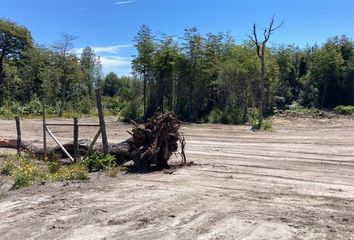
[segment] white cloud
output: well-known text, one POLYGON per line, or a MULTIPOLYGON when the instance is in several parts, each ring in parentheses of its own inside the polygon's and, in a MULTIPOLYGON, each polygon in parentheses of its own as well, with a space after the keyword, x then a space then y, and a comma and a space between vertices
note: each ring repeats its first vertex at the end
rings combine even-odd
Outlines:
MULTIPOLYGON (((126 57, 127 54, 122 55, 121 52, 122 49, 130 48, 133 46, 130 44, 125 44, 123 45, 100 46, 91 47, 94 51, 96 55, 100 57, 101 63, 102 63, 103 71, 106 74, 110 72, 114 72, 118 74, 119 75, 130 75, 131 73, 131 57, 126 57)), ((80 57, 84 48, 76 48, 72 50, 72 53, 80 57)))
POLYGON ((132 0, 130 1, 119 1, 114 3, 114 5, 121 5, 133 3, 136 1, 132 0))
POLYGON ((114 56, 100 56, 100 58, 103 68, 103 72, 106 74, 110 72, 114 72, 118 74, 119 75, 130 75, 131 73, 131 58, 126 57, 114 56))
MULTIPOLYGON (((129 44, 124 44, 126 45, 119 45, 105 46, 101 46, 91 47, 97 55, 104 53, 112 54, 116 54, 120 52, 120 50, 124 48, 129 48, 133 46, 129 44)), ((76 48, 71 51, 75 54, 78 55, 80 55, 81 54, 84 48, 76 48)))
POLYGON ((130 66, 131 62, 131 59, 126 57, 114 56, 100 56, 100 59, 103 66, 108 67, 123 67, 130 66))

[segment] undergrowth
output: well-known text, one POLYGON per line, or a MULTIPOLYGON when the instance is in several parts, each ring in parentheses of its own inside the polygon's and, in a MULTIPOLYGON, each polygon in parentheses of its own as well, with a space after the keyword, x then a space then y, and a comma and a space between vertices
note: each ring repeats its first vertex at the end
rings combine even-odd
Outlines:
POLYGON ((45 162, 36 160, 33 156, 25 155, 20 156, 9 154, 5 154, 0 156, 3 160, 0 170, 1 175, 11 176, 14 179, 12 189, 17 189, 27 187, 35 183, 83 180, 89 180, 89 172, 102 171, 109 177, 116 177, 118 173, 123 170, 116 166, 114 157, 110 155, 105 155, 94 153, 83 161, 71 164, 62 164, 56 156, 52 156, 45 162))
POLYGON ((354 115, 354 106, 347 106, 339 105, 341 106, 336 106, 338 107, 334 108, 334 112, 337 114, 342 115, 354 115))

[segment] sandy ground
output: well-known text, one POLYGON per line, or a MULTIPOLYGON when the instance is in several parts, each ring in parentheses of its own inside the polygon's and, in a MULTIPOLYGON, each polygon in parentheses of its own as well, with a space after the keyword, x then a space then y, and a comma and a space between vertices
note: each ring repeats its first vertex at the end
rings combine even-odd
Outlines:
MULTIPOLYGON (((157 239, 300 239, 354 239, 354 120, 346 119, 317 120, 309 119, 279 119, 274 119, 274 132, 256 133, 249 131, 249 127, 217 125, 187 125, 183 127, 187 142, 187 158, 197 165, 178 169, 173 172, 159 172, 144 174, 131 174, 110 178, 103 175, 93 175, 90 181, 82 183, 53 183, 15 191, 6 191, 0 199, 0 239, 9 239, 157 239)), ((25 140, 41 139, 41 129, 40 120, 27 120, 22 122, 23 136, 25 140)), ((110 120, 108 127, 110 141, 118 141, 127 138, 129 126, 110 120)), ((15 136, 13 121, 0 121, 0 138, 10 138, 15 136)), ((69 141, 71 136, 70 129, 64 128, 53 128, 60 139, 69 141)), ((95 129, 81 129, 81 137, 93 137, 95 129)))

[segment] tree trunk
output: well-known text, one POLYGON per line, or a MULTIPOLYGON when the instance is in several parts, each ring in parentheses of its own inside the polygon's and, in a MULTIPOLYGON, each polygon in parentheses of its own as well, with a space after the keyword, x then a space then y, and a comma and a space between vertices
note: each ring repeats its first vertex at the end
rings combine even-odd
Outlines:
MULTIPOLYGON (((4 100, 4 74, 3 67, 4 53, 2 53, 2 55, 0 57, 0 105, 2 105, 4 100)), ((1 50, 4 51, 4 50, 5 49, 1 50)))
POLYGON ((63 81, 62 91, 61 96, 61 104, 59 113, 59 117, 61 117, 62 116, 65 109, 66 92, 67 85, 67 81, 66 76, 63 81))
POLYGON ((265 62, 264 49, 262 49, 262 54, 260 60, 261 58, 261 65, 260 82, 260 95, 259 112, 259 130, 262 124, 263 118, 263 114, 264 108, 263 110, 264 104, 264 100, 265 82, 264 84, 265 78, 265 62))
POLYGON ((243 116, 243 120, 242 121, 244 125, 247 121, 247 117, 248 105, 248 94, 247 85, 244 91, 244 107, 243 116))
POLYGON ((325 79, 323 88, 323 92, 321 97, 320 108, 323 108, 325 104, 326 100, 327 93, 328 83, 327 79, 325 79))

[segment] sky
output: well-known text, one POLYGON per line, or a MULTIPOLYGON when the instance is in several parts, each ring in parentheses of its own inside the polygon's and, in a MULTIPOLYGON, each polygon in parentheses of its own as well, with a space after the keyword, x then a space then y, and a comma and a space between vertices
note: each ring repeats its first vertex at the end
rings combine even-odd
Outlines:
POLYGON ((101 58, 104 74, 113 71, 120 75, 129 75, 131 71, 131 59, 136 52, 133 45, 134 36, 141 25, 146 24, 151 28, 154 35, 158 37, 162 33, 179 37, 183 35, 184 29, 196 26, 202 34, 230 31, 238 43, 244 42, 251 31, 253 23, 257 23, 260 31, 267 25, 275 13, 277 23, 284 22, 282 27, 275 32, 269 46, 283 44, 295 44, 303 48, 308 44, 322 44, 330 37, 344 34, 353 39, 354 35, 354 0, 0 0, 0 18, 6 18, 29 28, 35 41, 39 44, 51 46, 58 40, 62 32, 76 36, 74 53, 87 46, 92 47, 101 58))

